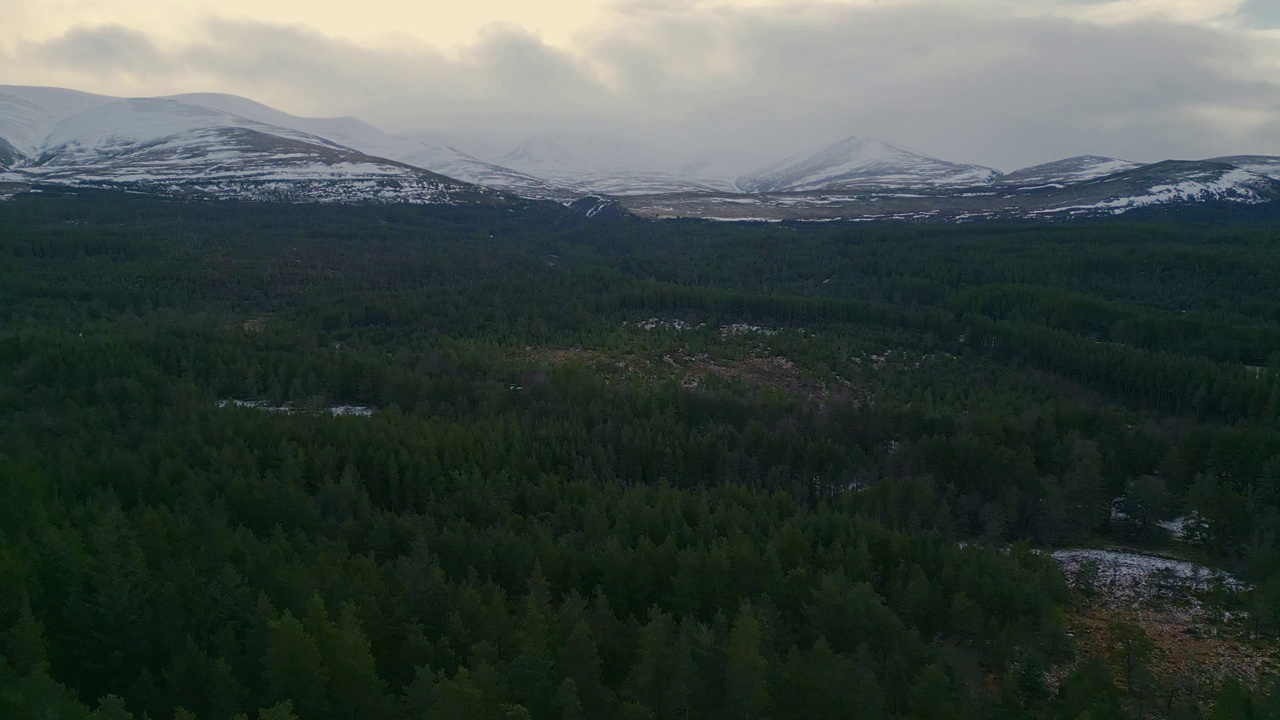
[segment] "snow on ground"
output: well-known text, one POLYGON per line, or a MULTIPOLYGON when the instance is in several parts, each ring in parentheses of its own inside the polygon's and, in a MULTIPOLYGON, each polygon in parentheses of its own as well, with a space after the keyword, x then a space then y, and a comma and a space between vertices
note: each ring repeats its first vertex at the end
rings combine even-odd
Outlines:
POLYGON ((1218 200, 1249 204, 1267 203, 1268 199, 1261 191, 1260 176, 1241 169, 1233 169, 1215 177, 1204 175, 1187 178, 1175 183, 1154 185, 1144 194, 1107 200, 1087 205, 1075 205, 1032 211, 1031 215, 1044 215, 1062 213, 1074 214, 1092 211, 1109 211, 1113 214, 1121 214, 1129 210, 1152 205, 1179 202, 1201 202, 1218 200))
POLYGON ((1015 185, 1026 191, 1038 187, 1061 187, 1065 184, 1071 184, 1096 179, 1142 167, 1142 164, 1114 158, 1092 155, 1083 155, 1016 170, 997 181, 1006 185, 1015 185))
POLYGON ((1193 511, 1187 515, 1160 522, 1156 525, 1167 532, 1171 538, 1178 540, 1192 540, 1197 539, 1196 535, 1205 523, 1198 513, 1193 511))
POLYGON ((10 142, 21 155, 35 156, 47 137, 61 120, 114 101, 114 98, 55 88, 11 86, 0 86, 0 136, 10 142))
POLYGON ((774 223, 779 223, 783 220, 775 218, 751 217, 721 217, 707 216, 700 219, 718 222, 751 222, 774 223))
POLYGON ((1001 175, 997 171, 984 167, 947 162, 874 139, 854 136, 810 153, 800 153, 738 179, 739 188, 750 191, 799 191, 827 189, 831 187, 932 187, 986 185, 1001 175))
POLYGON ((735 323, 720 328, 719 331, 722 336, 727 336, 751 333, 766 336, 776 335, 779 331, 777 329, 752 325, 744 323, 735 323))
POLYGON ((1178 595, 1207 591, 1219 585, 1229 590, 1243 590, 1246 586, 1231 574, 1187 561, 1123 550, 1065 549, 1055 551, 1050 555, 1061 567, 1069 582, 1076 583, 1088 580, 1096 591, 1119 598, 1140 599, 1178 595))
MULTIPOLYGON (((654 317, 635 324, 640 328, 647 331, 659 329, 669 329, 679 331, 688 331, 702 328, 705 324, 700 324, 696 326, 678 319, 668 320, 654 317)), ((628 324, 624 322, 624 327, 628 324)))
MULTIPOLYGON (((677 319, 662 319, 657 317, 635 323, 638 328, 648 331, 663 329, 673 330, 682 332, 702 329, 707 326, 704 322, 696 325, 677 319)), ((783 331, 781 329, 751 325, 746 323, 734 323, 717 328, 717 332, 722 337, 727 337, 748 334, 754 334, 762 336, 773 336, 783 331)), ((624 321, 623 326, 630 325, 624 321)))
MULTIPOLYGON (((219 401, 216 406, 221 408, 232 407, 254 409, 269 412, 288 414, 295 414, 307 412, 306 408, 300 408, 291 403, 285 403, 281 405, 274 405, 268 401, 258 400, 242 400, 235 399, 219 401)), ((335 417, 351 416, 362 417, 370 417, 374 411, 372 407, 360 405, 335 405, 329 407, 325 410, 335 417)))

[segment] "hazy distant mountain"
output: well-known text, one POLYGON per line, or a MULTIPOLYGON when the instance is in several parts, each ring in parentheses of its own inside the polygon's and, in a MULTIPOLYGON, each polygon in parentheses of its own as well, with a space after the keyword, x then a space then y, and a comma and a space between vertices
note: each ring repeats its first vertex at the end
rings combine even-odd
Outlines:
POLYGON ((560 133, 535 136, 492 163, 448 147, 390 135, 356 118, 302 118, 238 96, 215 94, 123 99, 53 88, 0 86, 0 197, 8 198, 37 182, 84 185, 195 197, 289 201, 442 203, 507 201, 511 194, 559 200, 589 217, 617 216, 626 209, 647 216, 777 220, 888 219, 965 221, 988 218, 1057 218, 1116 214, 1158 206, 1255 205, 1280 201, 1280 156, 1240 155, 1205 161, 1168 161, 1146 165, 1089 154, 1026 168, 1004 175, 987 167, 949 162, 874 139, 855 137, 742 174, 756 159, 732 149, 710 148, 685 154, 625 139, 586 134, 560 133))
POLYGON ((905 193, 898 189, 808 192, 715 194, 652 196, 622 199, 624 207, 645 217, 697 217, 724 220, 780 221, 785 220, 891 220, 964 222, 988 219, 1057 219, 1118 215, 1140 209, 1260 205, 1280 201, 1280 181, 1222 163, 1210 162, 1165 161, 1082 182, 1063 185, 1041 185, 1032 187, 998 184, 965 188, 917 188, 905 193))
POLYGON ((498 164, 575 188, 584 193, 623 195, 711 191, 727 186, 727 181, 709 181, 683 174, 668 162, 663 151, 645 144, 625 139, 586 134, 544 134, 532 138, 497 160, 498 164))
POLYGON ((440 131, 418 131, 407 133, 401 133, 400 136, 432 146, 453 148, 465 154, 483 161, 489 161, 504 154, 510 147, 510 142, 504 141, 497 141, 489 139, 440 131))
POLYGON ((884 188, 958 187, 985 185, 1000 177, 999 171, 986 167, 948 162, 907 150, 876 139, 854 136, 811 153, 800 153, 737 179, 738 188, 747 192, 833 191, 838 190, 884 188))
POLYGON ((1215 158, 1210 162, 1224 163, 1251 172, 1280 180, 1280 157, 1256 155, 1238 155, 1215 158))
POLYGON ((681 163, 677 173, 718 189, 731 191, 737 189, 736 180, 744 174, 762 166, 768 160, 755 152, 726 147, 717 147, 695 153, 692 158, 681 163))
POLYGON ((1024 187, 1046 186, 1055 184, 1062 185, 1090 180, 1142 167, 1142 164, 1108 157, 1093 155, 1082 155, 1024 168, 1004 175, 997 180, 1000 184, 1024 187))

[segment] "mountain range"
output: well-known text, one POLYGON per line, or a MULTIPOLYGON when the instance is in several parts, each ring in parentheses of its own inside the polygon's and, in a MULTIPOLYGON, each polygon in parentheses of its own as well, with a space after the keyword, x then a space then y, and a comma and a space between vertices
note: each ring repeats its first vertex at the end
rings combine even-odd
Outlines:
POLYGON ((235 95, 189 94, 150 98, 119 98, 55 88, 0 86, 0 197, 47 184, 113 188, 181 197, 302 202, 385 202, 440 203, 503 202, 518 197, 557 201, 601 216, 606 204, 641 216, 755 220, 1055 218, 1123 213, 1141 207, 1215 203, 1262 205, 1280 200, 1280 157, 1252 155, 1144 164, 1094 155, 1077 156, 1004 174, 989 167, 947 161, 873 138, 851 137, 742 172, 748 158, 721 147, 684 159, 666 149, 613 137, 565 133, 536 135, 499 157, 479 158, 449 147, 389 134, 355 118, 301 118, 235 95))

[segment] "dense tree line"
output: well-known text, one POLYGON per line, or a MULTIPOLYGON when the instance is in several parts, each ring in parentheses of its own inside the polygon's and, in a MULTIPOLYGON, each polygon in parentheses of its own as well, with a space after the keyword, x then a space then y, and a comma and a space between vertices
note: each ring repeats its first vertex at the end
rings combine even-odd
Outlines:
MULTIPOLYGON (((1195 512, 1195 551, 1248 577, 1258 588, 1241 599, 1263 633, 1280 633, 1280 370, 1277 232, 1266 227, 1139 224, 983 227, 730 227, 700 223, 584 223, 552 208, 356 208, 174 203, 90 195, 0 202, 0 630, 0 708, 13 717, 182 718, 813 718, 1036 718, 1132 718, 1136 698, 1103 664, 1080 657, 1065 628, 1069 595, 1054 564, 1034 549, 1107 537, 1158 544, 1155 522, 1195 512), (786 357, 793 385, 724 373, 688 383, 682 368, 786 357), (218 405, 227 398, 291 404, 293 414, 218 405), (332 417, 324 408, 346 402, 375 407, 372 417, 332 417), (643 330, 635 322, 654 316, 688 323, 643 330), (1051 687, 1045 673, 1066 662, 1073 670, 1051 687), (766 332, 722 332, 732 322, 765 326, 766 332)), ((1229 683, 1211 705, 1221 717, 1277 717, 1280 692, 1229 683)))

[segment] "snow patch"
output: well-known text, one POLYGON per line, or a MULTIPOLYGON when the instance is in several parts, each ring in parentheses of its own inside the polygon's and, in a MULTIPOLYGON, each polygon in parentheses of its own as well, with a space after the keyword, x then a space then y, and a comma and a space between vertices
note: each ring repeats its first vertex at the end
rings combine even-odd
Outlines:
MULTIPOLYGON (((220 401, 215 405, 220 408, 233 407, 252 409, 268 412, 287 414, 295 414, 308 413, 308 409, 296 406, 291 401, 277 406, 268 401, 256 400, 243 400, 233 399, 220 401)), ((324 410, 335 417, 369 417, 373 415, 374 408, 361 405, 333 405, 324 410)))
POLYGON ((1078 582, 1087 577, 1095 590, 1120 597, 1142 598, 1175 595, 1188 592, 1204 592, 1219 586, 1235 591, 1246 589, 1246 585, 1227 572, 1186 561, 1120 550, 1064 549, 1055 551, 1050 555, 1062 568, 1069 581, 1078 582))

